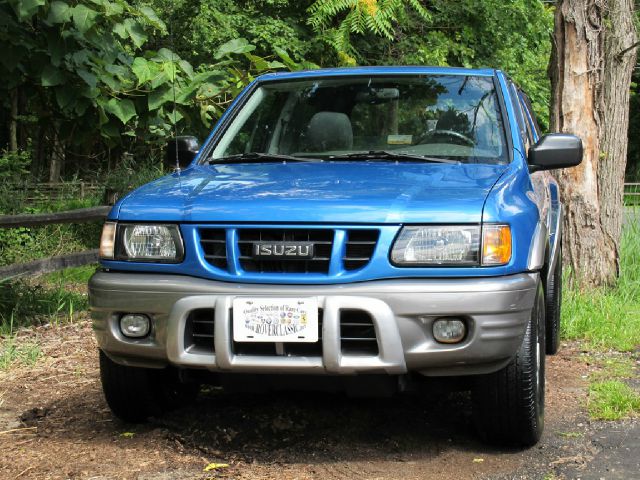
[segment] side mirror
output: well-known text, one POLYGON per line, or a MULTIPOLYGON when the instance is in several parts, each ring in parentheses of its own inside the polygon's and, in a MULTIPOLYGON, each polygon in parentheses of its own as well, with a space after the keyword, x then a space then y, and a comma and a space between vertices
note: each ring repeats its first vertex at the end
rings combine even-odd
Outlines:
POLYGON ((556 169, 576 166, 581 163, 583 156, 583 149, 582 140, 578 137, 574 135, 558 133, 544 135, 534 146, 529 149, 528 156, 528 162, 530 171, 535 171, 556 169))
POLYGON ((183 169, 189 166, 199 151, 199 143, 197 138, 193 136, 179 136, 169 140, 166 146, 165 155, 165 160, 164 164, 167 169, 173 169, 177 166, 183 169))

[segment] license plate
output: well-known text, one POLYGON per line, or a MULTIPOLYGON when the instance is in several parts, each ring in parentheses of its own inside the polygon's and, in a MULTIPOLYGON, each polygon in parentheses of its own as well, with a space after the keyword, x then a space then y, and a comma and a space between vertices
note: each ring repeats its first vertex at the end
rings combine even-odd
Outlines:
POLYGON ((289 342, 312 343, 318 341, 318 304, 316 298, 261 298, 239 297, 233 300, 233 337, 235 342, 289 342))

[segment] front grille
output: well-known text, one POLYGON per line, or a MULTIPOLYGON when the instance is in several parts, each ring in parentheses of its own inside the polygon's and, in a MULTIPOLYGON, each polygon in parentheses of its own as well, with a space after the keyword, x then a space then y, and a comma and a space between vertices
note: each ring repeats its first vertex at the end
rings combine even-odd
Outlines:
POLYGON ((197 309, 190 312, 186 321, 184 335, 184 340, 185 350, 191 353, 203 353, 212 354, 215 352, 214 341, 214 329, 215 323, 214 319, 215 309, 197 309))
POLYGON ((275 342, 233 342, 233 350, 236 355, 280 356, 307 357, 322 357, 322 339, 323 309, 318 309, 318 341, 313 343, 283 342, 279 353, 275 342))
POLYGON ((379 353, 377 339, 373 321, 369 313, 362 310, 346 309, 340 311, 340 330, 341 350, 343 354, 370 355, 376 355, 379 353))
POLYGON ((316 229, 238 229, 238 244, 240 255, 239 259, 242 269, 248 272, 269 273, 328 273, 334 236, 334 230, 316 229), (252 256, 253 243, 260 241, 272 241, 276 242, 285 241, 294 241, 314 242, 314 257, 307 259, 289 259, 285 260, 273 259, 257 259, 252 256))
MULTIPOLYGON (((289 274, 302 273, 328 275, 333 252, 342 252, 341 262, 344 269, 349 272, 361 269, 371 263, 380 235, 380 229, 346 229, 344 237, 336 236, 335 229, 311 228, 233 228, 229 230, 237 242, 237 248, 227 248, 227 229, 218 227, 199 227, 200 243, 205 261, 212 266, 229 274, 249 274, 244 278, 251 279, 249 275, 266 273, 289 274), (313 244, 313 258, 255 258, 253 254, 254 242, 309 242, 313 244), (334 238, 339 238, 342 243, 334 248, 334 238), (227 255, 238 255, 236 258, 227 255)), ((337 268, 340 262, 336 262, 337 268)))
POLYGON ((222 269, 227 269, 226 230, 222 229, 205 228, 200 230, 200 242, 204 252, 205 259, 213 266, 222 269))
POLYGON ((346 270, 355 270, 366 266, 370 261, 373 255, 379 236, 379 230, 349 230, 347 233, 347 238, 345 252, 343 259, 344 266, 346 270))

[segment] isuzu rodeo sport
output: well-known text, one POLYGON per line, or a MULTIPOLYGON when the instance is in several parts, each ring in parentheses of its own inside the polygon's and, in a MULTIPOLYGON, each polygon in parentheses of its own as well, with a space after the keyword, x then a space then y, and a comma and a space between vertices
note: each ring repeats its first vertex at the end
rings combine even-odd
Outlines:
POLYGON ((352 391, 364 384, 396 389, 429 377, 459 377, 471 391, 474 420, 482 437, 489 442, 525 446, 536 444, 544 426, 545 355, 558 350, 562 264, 561 245, 563 208, 558 185, 548 170, 578 165, 582 158, 582 140, 568 134, 541 134, 527 96, 505 74, 498 70, 414 67, 370 67, 267 74, 258 78, 236 98, 201 147, 194 137, 180 137, 168 146, 167 156, 179 169, 132 192, 115 204, 105 224, 100 245, 101 269, 90 279, 90 303, 100 354, 101 379, 106 399, 115 415, 126 421, 141 421, 194 397, 201 382, 235 385, 269 382, 297 387, 312 378, 312 386, 332 382, 352 391))

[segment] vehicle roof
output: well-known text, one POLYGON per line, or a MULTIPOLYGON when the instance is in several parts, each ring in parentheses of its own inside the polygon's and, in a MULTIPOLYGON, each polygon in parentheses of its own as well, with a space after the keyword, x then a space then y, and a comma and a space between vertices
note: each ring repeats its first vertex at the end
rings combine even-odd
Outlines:
POLYGON ((489 68, 481 69, 474 69, 454 67, 409 66, 367 66, 362 67, 325 68, 325 69, 306 70, 291 72, 277 72, 265 74, 257 78, 257 81, 267 81, 322 77, 364 76, 371 75, 461 75, 484 76, 494 76, 498 70, 489 68))

